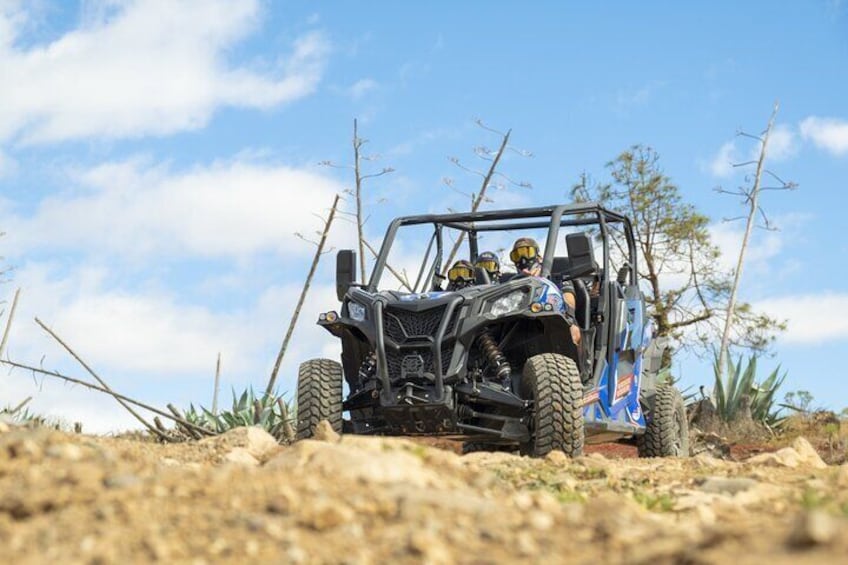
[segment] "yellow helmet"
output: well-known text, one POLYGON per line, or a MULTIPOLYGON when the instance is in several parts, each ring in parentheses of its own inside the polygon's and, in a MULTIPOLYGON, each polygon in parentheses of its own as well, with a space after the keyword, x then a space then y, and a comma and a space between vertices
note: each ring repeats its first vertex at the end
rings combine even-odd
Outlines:
POLYGON ((522 262, 538 260, 540 249, 538 243, 533 239, 528 237, 516 239, 509 257, 513 263, 518 264, 522 262))

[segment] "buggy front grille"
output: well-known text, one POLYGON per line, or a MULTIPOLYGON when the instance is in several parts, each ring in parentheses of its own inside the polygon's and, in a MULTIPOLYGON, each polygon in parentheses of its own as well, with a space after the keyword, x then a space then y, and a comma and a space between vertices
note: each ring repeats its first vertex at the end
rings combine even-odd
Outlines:
POLYGON ((396 343, 402 344, 410 340, 435 337, 445 311, 445 305, 418 312, 392 308, 387 308, 383 314, 383 323, 386 336, 396 343))

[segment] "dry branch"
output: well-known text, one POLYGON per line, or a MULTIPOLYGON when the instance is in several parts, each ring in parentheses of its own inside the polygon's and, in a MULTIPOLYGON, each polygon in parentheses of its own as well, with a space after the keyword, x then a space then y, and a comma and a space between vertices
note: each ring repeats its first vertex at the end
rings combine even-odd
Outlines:
POLYGON ((731 330, 733 323, 738 289, 744 264, 745 257, 752 229, 756 221, 756 215, 759 208, 758 202, 760 191, 760 185, 766 157, 769 138, 772 131, 779 106, 776 101, 763 138, 757 138, 761 143, 753 185, 750 191, 745 193, 746 200, 749 205, 745 229, 737 261, 733 282, 731 287, 726 316, 717 362, 719 379, 725 374, 731 330))
POLYGON ((217 416, 217 405, 218 401, 219 389, 221 366, 221 354, 219 351, 217 359, 215 376, 213 393, 212 406, 212 414, 217 416))
POLYGON ((273 390, 282 361, 290 340, 308 291, 326 242, 330 228, 334 219, 340 197, 337 193, 334 199, 330 212, 327 219, 309 271, 304 285, 286 333, 265 391, 266 395, 273 395, 273 390))
POLYGON ((203 434, 211 436, 217 433, 192 423, 182 418, 173 415, 137 400, 86 381, 65 375, 57 372, 12 361, 0 359, 0 364, 4 364, 14 368, 18 368, 42 375, 55 377, 70 383, 80 385, 92 390, 108 394, 116 398, 139 407, 183 425, 191 428, 203 434))
POLYGON ((13 320, 18 302, 20 292, 20 288, 18 288, 15 293, 7 322, 0 345, 0 357, 2 357, 4 351, 6 346, 10 330, 13 320))
MULTIPOLYGON (((509 129, 504 135, 500 146, 486 174, 484 175, 480 190, 472 201, 471 212, 476 212, 485 199, 485 194, 490 184, 492 177, 495 173, 498 164, 507 146, 511 132, 509 129)), ((455 242, 447 259, 443 265, 443 270, 442 275, 446 275, 464 240, 465 232, 462 232, 455 242)), ((459 167, 458 161, 454 161, 459 167)))
MULTIPOLYGON (((386 267, 395 278, 399 281, 401 285, 408 289, 410 292, 414 292, 413 289, 407 279, 401 274, 394 269, 390 264, 386 263, 386 267)), ((364 244, 375 258, 378 256, 378 253, 372 245, 368 241, 363 239, 364 244)))
MULTIPOLYGON (((80 363, 86 371, 110 393, 114 391, 90 368, 88 364, 84 361, 54 332, 43 323, 37 316, 35 320, 38 325, 53 338, 76 360, 80 363)), ((126 403, 118 397, 113 395, 116 400, 147 429, 155 435, 166 441, 170 439, 167 435, 163 434, 134 410, 126 403)))
POLYGON ((202 435, 197 431, 191 427, 183 425, 181 422, 186 420, 183 415, 176 406, 170 403, 166 404, 166 406, 171 412, 174 416, 177 423, 178 428, 182 430, 187 434, 194 439, 201 439, 202 435))

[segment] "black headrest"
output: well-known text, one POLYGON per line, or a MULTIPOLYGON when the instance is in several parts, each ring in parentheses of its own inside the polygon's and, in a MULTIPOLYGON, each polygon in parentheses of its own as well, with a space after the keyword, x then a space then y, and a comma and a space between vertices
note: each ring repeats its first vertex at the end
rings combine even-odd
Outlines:
POLYGON ((475 283, 478 285, 484 285, 491 284, 492 280, 487 270, 481 267, 475 267, 474 271, 475 275, 475 283))
POLYGON ((571 266, 571 260, 567 257, 554 257, 551 269, 551 280, 558 284, 562 284, 565 278, 569 277, 571 266))
POLYGON ((571 264, 569 272, 571 277, 579 277, 592 275, 597 273, 598 267, 594 259, 590 236, 584 232, 577 232, 579 233, 568 234, 565 239, 568 253, 571 264))

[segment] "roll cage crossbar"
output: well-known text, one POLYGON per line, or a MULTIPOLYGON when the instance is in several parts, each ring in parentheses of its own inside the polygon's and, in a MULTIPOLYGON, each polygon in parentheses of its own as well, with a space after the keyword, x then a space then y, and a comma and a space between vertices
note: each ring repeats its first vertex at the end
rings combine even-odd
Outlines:
POLYGON ((443 250, 442 228, 447 227, 461 231, 468 236, 472 251, 476 251, 477 232, 521 230, 548 228, 541 276, 546 277, 550 276, 555 254, 549 250, 556 250, 560 227, 598 225, 602 234, 603 252, 603 269, 607 272, 609 260, 608 224, 619 223, 623 225, 628 247, 628 264, 631 280, 636 281, 637 257, 631 222, 627 217, 605 208, 600 203, 583 203, 569 205, 556 205, 543 207, 447 214, 435 214, 411 216, 397 218, 389 225, 366 290, 375 293, 387 262, 388 256, 398 230, 401 226, 431 224, 435 226, 434 238, 436 245, 436 260, 433 271, 438 272, 441 267, 440 263, 443 250))

